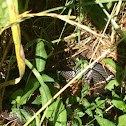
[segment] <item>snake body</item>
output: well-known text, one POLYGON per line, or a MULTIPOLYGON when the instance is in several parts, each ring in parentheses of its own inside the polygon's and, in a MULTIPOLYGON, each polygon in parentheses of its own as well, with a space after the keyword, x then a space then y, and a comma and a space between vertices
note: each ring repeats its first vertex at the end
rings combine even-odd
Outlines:
MULTIPOLYGON (((100 64, 96 63, 95 65, 94 63, 94 66, 83 73, 82 79, 85 79, 86 80, 88 84, 96 84, 100 82, 105 81, 107 83, 111 80, 113 76, 113 74, 106 68, 102 68, 104 67, 100 64), (112 77, 110 77, 111 75, 112 77)), ((62 71, 61 71, 60 75, 67 81, 69 81, 73 78, 80 72, 81 72, 81 67, 78 67, 75 71, 70 68, 68 70, 62 71)))
MULTIPOLYGON (((22 117, 21 115, 22 119, 20 119, 17 113, 11 114, 9 112, 5 111, 1 113, 1 116, 4 120, 13 121, 11 122, 16 121, 16 124, 18 124, 18 126, 22 126, 25 122, 24 117, 23 119, 23 115, 22 117), (22 120, 22 121, 21 122, 21 120, 22 120)), ((24 110, 29 114, 32 116, 34 115, 34 110, 31 108, 27 106, 23 106, 23 110, 24 110)), ((4 122, 2 119, 0 122, 2 124, 4 122)))

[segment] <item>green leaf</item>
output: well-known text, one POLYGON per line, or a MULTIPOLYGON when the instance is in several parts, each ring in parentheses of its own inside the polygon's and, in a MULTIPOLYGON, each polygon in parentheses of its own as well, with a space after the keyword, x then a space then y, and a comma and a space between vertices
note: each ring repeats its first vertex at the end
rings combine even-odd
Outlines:
POLYGON ((121 68, 113 61, 113 60, 109 58, 106 58, 102 60, 107 64, 108 64, 116 70, 121 68))
POLYGON ((80 108, 79 108, 78 108, 74 110, 74 114, 78 116, 78 117, 82 117, 86 114, 84 113, 83 112, 80 108))
MULTIPOLYGON (((75 122, 79 125, 76 126, 82 126, 82 119, 81 121, 80 117, 77 116, 73 119, 77 121, 75 122)), ((73 126, 76 124, 72 125, 73 126)))
POLYGON ((38 116, 36 114, 35 116, 35 121, 36 119, 35 123, 36 121, 36 126, 40 126, 40 120, 38 116))
POLYGON ((70 126, 78 126, 78 124, 73 124, 70 126))
POLYGON ((73 104, 79 102, 80 98, 77 96, 70 96, 68 99, 67 97, 66 104, 73 104))
POLYGON ((2 27, 6 25, 9 21, 10 20, 9 17, 9 13, 8 6, 6 0, 0 0, 0 27, 2 27))
POLYGON ((25 89, 24 94, 21 98, 20 101, 19 106, 25 104, 26 104, 26 103, 30 98, 34 91, 39 87, 39 83, 37 79, 35 78, 31 78, 27 84, 26 88, 25 89))
POLYGON ((122 73, 122 68, 115 63, 112 59, 108 58, 104 59, 103 60, 103 61, 111 66, 117 71, 115 75, 117 80, 120 82, 120 77, 122 73))
POLYGON ((42 40, 38 38, 36 39, 35 39, 27 43, 24 48, 24 51, 30 47, 34 45, 32 44, 38 43, 42 40))
POLYGON ((42 103, 41 98, 41 96, 38 97, 31 103, 34 104, 40 105, 42 103))
MULTIPOLYGON (((30 68, 38 80, 41 85, 41 87, 39 89, 41 96, 42 105, 44 106, 52 97, 50 91, 48 87, 43 81, 42 77, 39 73, 30 62, 26 59, 25 60, 26 65, 30 68)), ((49 118, 52 114, 55 109, 55 102, 53 102, 50 106, 49 104, 47 115, 46 113, 46 118, 49 118)), ((52 121, 53 119, 51 116, 50 120, 52 121)))
POLYGON ((115 85, 116 87, 120 84, 119 83, 116 79, 112 80, 107 84, 108 85, 104 88, 110 91, 112 91, 114 88, 115 85))
POLYGON ((23 90, 20 89, 16 91, 11 95, 12 102, 11 100, 11 104, 15 104, 19 103, 21 98, 23 94, 23 90))
POLYGON ((86 113, 90 116, 88 117, 93 117, 93 113, 92 113, 91 109, 88 109, 84 112, 86 113))
POLYGON ((83 97, 87 95, 88 93, 88 85, 87 82, 81 91, 81 97, 83 97))
MULTIPOLYGON (((42 105, 45 105, 52 97, 50 93, 49 89, 47 85, 44 85, 39 88, 39 89, 41 96, 42 105), (45 92, 46 90, 46 94, 45 92)), ((48 106, 48 108, 46 116, 47 120, 49 117, 51 122, 53 119, 52 114, 55 109, 55 102, 53 101, 51 105, 48 106)))
POLYGON ((31 113, 29 113, 25 110, 24 109, 20 109, 21 113, 22 113, 26 120, 27 121, 33 116, 29 114, 31 113))
POLYGON ((39 72, 43 72, 45 68, 46 61, 47 57, 47 54, 44 47, 44 43, 41 41, 39 42, 38 42, 36 46, 35 59, 36 63, 36 67, 38 71, 39 72))
POLYGON ((103 117, 103 111, 101 109, 97 108, 96 108, 95 112, 97 112, 95 113, 101 117, 103 117))
POLYGON ((115 107, 123 111, 125 111, 126 110, 126 106, 124 102, 125 101, 122 101, 118 95, 113 91, 112 92, 112 98, 113 100, 111 102, 115 107))
POLYGON ((117 122, 117 126, 125 126, 126 124, 126 114, 123 115, 118 117, 117 122))
POLYGON ((55 109, 56 107, 54 114, 54 125, 57 126, 66 126, 67 120, 67 113, 63 103, 60 99, 61 98, 57 98, 55 105, 55 109))
MULTIPOLYGON (((82 60, 78 58, 75 60, 79 61, 76 63, 75 70, 81 65, 81 71, 85 69, 88 65, 88 61, 86 60, 82 60)), ((79 76, 78 79, 79 80, 82 78, 83 74, 79 76)))
POLYGON ((55 80, 49 76, 45 74, 42 74, 42 78, 44 82, 55 82, 55 80))
MULTIPOLYGON (((20 109, 21 112, 26 121, 26 122, 31 119, 32 115, 25 110, 24 109, 20 109)), ((35 121, 33 121, 28 125, 30 126, 34 126, 35 125, 35 121)))
POLYGON ((83 105, 86 109, 90 107, 91 105, 86 98, 84 98, 82 104, 83 102, 83 105))
POLYGON ((95 119, 96 119, 100 126, 115 126, 115 124, 108 120, 103 118, 96 115, 95 114, 95 119))
POLYGON ((95 100, 96 104, 98 108, 103 109, 106 101, 105 100, 101 100, 100 97, 97 97, 95 100))

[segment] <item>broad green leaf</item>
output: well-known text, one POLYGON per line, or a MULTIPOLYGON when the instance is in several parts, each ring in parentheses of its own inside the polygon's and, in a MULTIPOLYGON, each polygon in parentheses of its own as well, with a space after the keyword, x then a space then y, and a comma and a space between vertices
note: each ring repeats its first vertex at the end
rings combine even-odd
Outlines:
POLYGON ((39 83, 37 79, 35 78, 31 78, 27 84, 26 88, 25 89, 24 94, 21 98, 20 101, 19 106, 25 104, 26 104, 26 103, 30 98, 34 91, 39 87, 39 83))
MULTIPOLYGON (((44 85, 39 88, 39 89, 41 96, 42 105, 45 105, 52 97, 50 93, 49 89, 47 85, 44 85), (46 90, 46 94, 45 92, 46 90)), ((49 105, 48 108, 47 112, 46 113, 46 118, 48 119, 49 117, 50 121, 53 121, 52 113, 54 112, 55 108, 55 102, 51 102, 53 103, 49 105)))
POLYGON ((91 111, 92 110, 96 109, 97 106, 93 101, 90 106, 91 111))
POLYGON ((9 17, 9 13, 8 6, 6 0, 0 0, 0 27, 2 27, 6 25, 9 21, 10 20, 9 17))
POLYGON ((82 104, 83 102, 83 105, 86 109, 90 107, 91 105, 86 98, 84 98, 82 104))
MULTIPOLYGON (((121 81, 120 77, 122 73, 122 68, 115 63, 112 59, 108 58, 104 59, 103 60, 103 61, 111 66, 117 71, 115 75, 117 80, 120 82, 121 81)), ((111 89, 111 88, 110 87, 110 89, 111 89)))
POLYGON ((21 113, 22 113, 26 120, 26 121, 30 119, 30 118, 33 116, 29 114, 31 113, 29 113, 25 110, 24 109, 20 109, 21 113))
POLYGON ((112 98, 113 100, 111 102, 115 107, 123 111, 125 111, 126 109, 126 103, 125 105, 124 101, 122 101, 120 97, 113 91, 112 92, 112 98))
POLYGON ((117 71, 119 70, 120 72, 121 68, 121 67, 116 64, 113 60, 109 58, 106 58, 102 60, 107 64, 108 64, 112 67, 117 71))
POLYGON ((70 126, 78 126, 78 124, 73 124, 70 126))
POLYGON ((87 82, 81 91, 81 97, 83 97, 87 95, 88 93, 88 85, 87 82))
POLYGON ((33 104, 37 104, 38 105, 42 104, 41 97, 41 96, 37 97, 32 103, 33 104))
POLYGON ((78 108, 74 110, 74 115, 79 116, 77 117, 82 117, 86 114, 84 113, 83 112, 80 108, 79 108, 78 108))
POLYGON ((115 62, 111 59, 110 58, 106 58, 102 60, 107 64, 108 64, 116 70, 117 70, 117 66, 115 62))
POLYGON ((103 111, 101 109, 97 108, 96 108, 95 112, 97 112, 95 113, 101 117, 103 117, 103 111))
POLYGON ((108 120, 103 118, 96 115, 95 114, 95 119, 96 119, 100 126, 115 126, 115 124, 108 120))
MULTIPOLYGON (((44 106, 52 97, 50 91, 48 87, 43 81, 42 77, 39 73, 27 59, 25 59, 26 64, 32 71, 38 80, 41 85, 41 87, 39 89, 41 96, 42 105, 44 106)), ((49 118, 52 114, 55 109, 55 102, 53 102, 50 106, 49 104, 47 115, 46 113, 46 118, 49 118)), ((52 118, 49 119, 52 121, 52 118)))
POLYGON ((88 109, 84 112, 86 113, 90 116, 88 117, 93 117, 93 113, 92 113, 91 109, 88 109))
POLYGON ((114 88, 115 85, 116 87, 120 84, 119 83, 116 79, 112 80, 107 84, 108 85, 104 88, 110 91, 112 91, 114 88))
POLYGON ((125 126, 126 124, 126 114, 123 115, 118 117, 117 122, 117 126, 125 126))
POLYGON ((101 100, 100 97, 97 97, 95 100, 96 104, 98 108, 103 109, 105 104, 106 100, 101 100))
POLYGON ((42 74, 42 78, 44 82, 55 82, 55 80, 51 77, 45 74, 42 74))
POLYGON ((37 43, 36 48, 35 57, 36 63, 36 67, 38 71, 39 72, 43 72, 45 68, 46 61, 47 57, 47 54, 44 47, 44 43, 41 41, 37 43))
MULTIPOLYGON (((18 66, 20 78, 21 79, 24 74, 25 70, 25 57, 23 49, 21 42, 21 37, 20 28, 19 24, 14 24, 16 25, 12 25, 11 27, 13 39, 15 45, 15 49, 16 55, 18 66)), ((10 21, 16 20, 15 19, 18 15, 19 14, 18 9, 18 1, 16 0, 7 0, 9 11, 9 13, 10 21)))
POLYGON ((52 97, 50 93, 49 89, 47 85, 44 85, 39 88, 39 89, 41 96, 42 101, 41 99, 42 102, 42 105, 45 105, 52 97), (45 92, 46 90, 46 94, 45 92))
MULTIPOLYGON (((27 121, 33 116, 25 110, 24 109, 20 109, 21 112, 27 123, 27 121)), ((31 126, 35 126, 35 121, 33 121, 28 125, 31 126)))
POLYGON ((42 103, 43 105, 47 103, 52 97, 49 90, 48 86, 44 83, 42 77, 39 73, 27 59, 25 59, 26 64, 32 71, 38 80, 41 85, 40 90, 42 101, 42 103))
POLYGON ((54 126, 66 126, 67 120, 67 113, 63 103, 60 99, 61 98, 57 98, 55 105, 55 109, 56 107, 54 114, 54 126))

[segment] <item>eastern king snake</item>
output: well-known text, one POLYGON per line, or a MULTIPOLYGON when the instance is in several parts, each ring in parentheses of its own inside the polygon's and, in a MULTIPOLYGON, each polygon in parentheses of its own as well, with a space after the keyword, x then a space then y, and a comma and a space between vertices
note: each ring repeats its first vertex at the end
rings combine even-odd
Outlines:
MULTIPOLYGON (((102 68, 104 67, 100 64, 97 64, 97 63, 90 69, 89 69, 85 72, 84 73, 82 77, 82 78, 86 79, 87 83, 89 84, 89 83, 91 84, 93 80, 93 84, 96 84, 101 81, 106 81, 107 84, 111 79, 111 78, 109 77, 114 75, 106 68, 102 68)), ((69 70, 61 71, 61 72, 60 74, 68 81, 75 77, 80 71, 81 73, 81 67, 78 67, 75 71, 70 68, 67 69, 69 70)))
MULTIPOLYGON (((82 79, 86 80, 87 83, 94 86, 95 88, 102 87, 102 89, 103 91, 108 82, 114 78, 114 76, 108 69, 103 67, 101 64, 95 63, 92 68, 89 69, 83 73, 82 78, 82 79)), ((70 68, 66 69, 68 70, 62 71, 60 72, 62 73, 60 73, 63 78, 67 81, 69 81, 73 78, 80 72, 81 72, 81 67, 78 67, 75 71, 70 68)))

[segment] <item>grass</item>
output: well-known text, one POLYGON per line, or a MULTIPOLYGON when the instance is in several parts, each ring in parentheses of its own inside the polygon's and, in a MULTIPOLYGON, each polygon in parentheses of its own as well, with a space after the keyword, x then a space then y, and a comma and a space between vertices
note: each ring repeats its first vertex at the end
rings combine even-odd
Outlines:
MULTIPOLYGON (((6 44, 7 37, 10 32, 8 29, 11 27, 13 40, 14 42, 16 56, 9 50, 13 50, 9 46, 11 42, 11 38, 9 38, 9 43, 1 58, 0 68, 7 70, 3 67, 5 62, 9 59, 8 72, 5 76, 6 81, 0 84, 0 88, 1 92, 0 97, 0 110, 2 113, 2 101, 4 104, 4 99, 3 94, 9 98, 12 113, 17 113, 20 118, 24 117, 26 122, 24 126, 29 124, 38 126, 46 124, 47 125, 63 126, 70 125, 74 126, 93 125, 108 126, 106 125, 119 126, 125 124, 124 120, 126 116, 125 114, 126 110, 125 97, 125 70, 123 70, 123 65, 119 61, 121 60, 117 51, 118 45, 125 43, 125 32, 121 29, 119 19, 123 18, 122 13, 125 9, 125 2, 113 0, 109 1, 106 0, 102 1, 84 1, 86 2, 78 1, 70 1, 66 0, 63 4, 58 7, 51 8, 49 1, 46 1, 47 7, 52 9, 47 9, 39 12, 29 11, 30 10, 28 5, 40 6, 33 0, 30 4, 29 0, 24 3, 19 2, 19 10, 18 5, 14 0, 0 2, 6 5, 6 9, 2 7, 3 11, 9 12, 10 18, 6 15, 6 21, 4 16, 0 19, 5 23, 1 27, 1 37, 6 30, 7 34, 4 39, 6 44), (105 66, 110 69, 110 65, 113 72, 114 70, 115 79, 109 82, 106 88, 109 92, 108 96, 100 95, 94 98, 89 95, 90 89, 87 84, 82 84, 82 88, 79 95, 72 95, 68 96, 62 92, 69 91, 69 87, 72 87, 74 82, 78 79, 79 76, 97 62, 103 64, 107 63, 105 66), (53 71, 53 66, 63 59, 69 59, 69 57, 73 57, 83 51, 86 56, 86 59, 90 59, 89 65, 74 78, 64 86, 61 83, 57 82, 55 76, 54 78, 49 75, 49 71, 46 75, 47 70, 53 71), (33 115, 29 115, 28 111, 20 108, 26 104, 30 104, 31 107, 34 103, 39 108, 33 115), (16 60, 18 64, 19 78, 15 74, 12 80, 11 69, 15 72, 16 64, 16 60), (9 86, 14 85, 13 93, 11 93, 11 89, 7 88, 8 92, 4 93, 5 87, 9 86), (24 31, 26 30, 25 35, 20 38, 20 32, 24 31), (23 85, 23 87, 15 87, 18 83, 23 85), (87 56, 85 50, 89 50, 87 56), (72 52, 67 58, 70 50, 72 52), (8 96, 9 92, 11 95, 10 99, 8 96), (112 116, 108 113, 112 111, 112 116), (18 11, 23 13, 19 14, 18 15, 18 11), (61 54, 65 49, 65 53, 61 54), (57 61, 57 57, 61 57, 57 61), (30 37, 31 40, 26 39, 30 37), (26 26, 26 29, 22 28, 26 26), (27 66, 25 71, 25 65, 27 66), (20 80, 24 80, 24 83, 20 80), (54 86, 56 84, 58 88, 54 86), (27 54, 25 57, 24 53, 27 54), (102 60, 103 58, 107 59, 102 60), (113 4, 109 3, 113 2, 113 4), (12 6, 12 8, 8 7, 12 6), (30 71, 29 73, 28 67, 30 71)), ((74 89, 72 89, 73 93, 74 89)))

